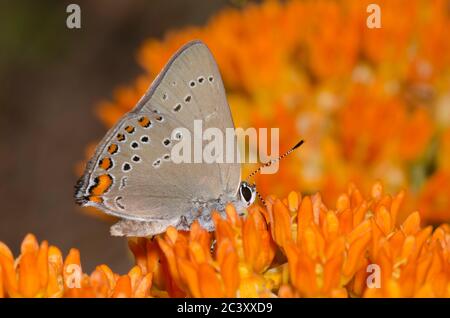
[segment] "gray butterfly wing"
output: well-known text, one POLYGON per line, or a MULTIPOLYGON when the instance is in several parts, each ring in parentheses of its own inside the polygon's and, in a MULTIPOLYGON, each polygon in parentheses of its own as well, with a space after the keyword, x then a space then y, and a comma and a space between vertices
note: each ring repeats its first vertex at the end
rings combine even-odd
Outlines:
MULTIPOLYGON (((217 65, 210 51, 205 44, 199 41, 194 41, 187 44, 175 54, 155 81, 151 88, 138 104, 136 110, 151 111, 156 109, 164 115, 173 115, 185 127, 189 128, 193 137, 193 123, 195 119, 203 121, 203 131, 211 127, 219 128, 224 134, 227 128, 235 129, 220 73, 217 65)), ((209 175, 208 191, 214 198, 223 193, 235 195, 239 187, 241 174, 240 165, 236 159, 239 158, 238 149, 234 147, 234 163, 204 164, 197 167, 189 167, 194 175, 209 175)), ((204 184, 197 185, 193 184, 192 190, 202 192, 204 184)), ((236 140, 234 136, 234 143, 236 146, 236 140)))
MULTIPOLYGON (((96 154, 90 163, 85 175, 81 180, 81 186, 77 193, 77 198, 81 199, 84 205, 90 205, 98 207, 113 215, 136 220, 167 219, 175 216, 182 211, 187 209, 189 196, 184 189, 185 184, 181 183, 167 182, 168 174, 170 173, 169 166, 163 164, 170 160, 170 151, 168 146, 164 144, 166 137, 170 135, 170 127, 164 124, 164 118, 159 114, 142 112, 138 114, 129 113, 109 132, 99 147, 96 154)), ((171 140, 167 138, 170 147, 171 140)))
POLYGON ((192 202, 199 199, 205 201, 218 198, 222 195, 234 196, 237 192, 240 181, 240 167, 239 163, 203 164, 174 164, 170 159, 171 148, 176 141, 171 134, 174 128, 184 127, 189 130, 194 138, 193 123, 195 119, 202 119, 205 128, 216 127, 222 130, 234 127, 218 68, 210 52, 202 42, 191 42, 185 46, 172 58, 133 111, 127 114, 116 126, 111 129, 98 146, 96 153, 89 163, 85 173, 80 182, 76 195, 78 201, 84 205, 96 206, 111 214, 133 220, 151 221, 162 220, 177 220, 186 212, 192 210, 192 202))

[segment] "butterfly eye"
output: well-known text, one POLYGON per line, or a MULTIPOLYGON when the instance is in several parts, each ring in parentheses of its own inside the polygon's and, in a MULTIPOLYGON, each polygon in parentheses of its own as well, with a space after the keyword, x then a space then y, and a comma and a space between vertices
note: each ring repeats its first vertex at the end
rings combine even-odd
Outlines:
POLYGON ((245 182, 242 182, 240 188, 240 196, 242 201, 248 206, 253 203, 255 199, 255 195, 256 191, 253 187, 249 185, 245 182))
POLYGON ((249 202, 251 199, 251 190, 247 187, 243 187, 241 190, 242 195, 245 201, 249 202))

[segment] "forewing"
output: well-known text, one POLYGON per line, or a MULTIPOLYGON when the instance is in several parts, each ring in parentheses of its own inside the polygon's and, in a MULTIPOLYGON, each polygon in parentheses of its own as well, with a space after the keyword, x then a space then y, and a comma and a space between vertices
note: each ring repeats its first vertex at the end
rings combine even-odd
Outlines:
POLYGON ((222 195, 234 196, 237 192, 240 180, 240 165, 236 160, 232 163, 192 163, 174 164, 171 159, 171 149, 177 141, 173 139, 172 132, 177 128, 185 128, 190 131, 193 138, 201 137, 194 133, 194 120, 202 120, 204 130, 211 127, 219 128, 225 136, 225 129, 234 127, 218 68, 208 48, 202 42, 191 42, 177 52, 134 109, 129 113, 113 128, 107 134, 99 145, 78 186, 76 197, 82 204, 96 206, 111 214, 134 220, 164 220, 178 218, 185 213, 192 210, 192 202, 196 200, 205 201, 218 198, 222 195))
MULTIPOLYGON (((143 97, 136 107, 136 111, 149 111, 158 110, 161 114, 174 116, 181 125, 190 129, 194 138, 193 125, 194 120, 202 120, 203 130, 213 127, 220 129, 224 135, 227 128, 234 129, 234 124, 227 101, 224 87, 218 67, 210 51, 205 44, 199 41, 194 41, 187 44, 175 54, 155 81, 148 93, 143 97)), ((209 194, 211 199, 225 193, 233 196, 237 193, 240 181, 240 164, 237 160, 238 156, 235 137, 233 137, 235 147, 229 147, 235 151, 233 163, 226 163, 225 156, 222 164, 202 164, 200 169, 193 168, 191 175, 201 171, 198 177, 206 174, 209 176, 210 188, 215 190, 209 194)), ((193 184, 193 191, 202 191, 197 187, 193 184)), ((195 134, 197 138, 202 137, 195 134)), ((224 137, 224 147, 226 146, 224 137)))

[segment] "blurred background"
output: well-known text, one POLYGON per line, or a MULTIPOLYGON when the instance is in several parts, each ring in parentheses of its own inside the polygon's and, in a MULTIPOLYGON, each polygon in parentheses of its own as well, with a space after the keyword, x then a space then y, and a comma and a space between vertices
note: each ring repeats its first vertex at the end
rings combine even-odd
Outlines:
MULTIPOLYGON (((283 161, 278 174, 258 176, 257 185, 263 195, 275 194, 284 197, 292 190, 308 193, 319 192, 330 208, 351 181, 367 193, 374 182, 380 179, 388 192, 406 190, 406 200, 402 210, 405 215, 418 209, 425 223, 434 225, 450 221, 450 0, 349 1, 147 1, 103 0, 75 2, 81 6, 81 29, 66 29, 66 8, 70 1, 29 2, 0 2, 0 128, 1 182, 0 239, 17 253, 22 239, 29 232, 62 248, 64 254, 72 247, 80 249, 84 270, 91 271, 95 265, 106 263, 116 272, 125 272, 131 264, 124 239, 109 237, 110 220, 97 212, 77 207, 73 199, 73 187, 93 149, 109 127, 134 106, 172 54, 187 41, 200 38, 207 43, 218 61, 236 125, 242 127, 280 127, 281 151, 288 149, 301 138, 307 140, 304 147, 283 161), (381 29, 368 29, 366 8, 372 2, 381 7, 381 29)), ((254 167, 244 167, 244 176, 254 167)))

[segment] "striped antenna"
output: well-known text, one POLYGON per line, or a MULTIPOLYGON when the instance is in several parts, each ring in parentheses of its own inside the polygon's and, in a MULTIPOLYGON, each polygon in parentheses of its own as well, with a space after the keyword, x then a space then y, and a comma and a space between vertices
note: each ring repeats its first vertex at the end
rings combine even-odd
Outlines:
POLYGON ((267 167, 280 160, 286 157, 287 156, 302 145, 304 142, 304 140, 300 140, 295 146, 288 150, 288 151, 277 158, 272 160, 265 164, 264 164, 257 169, 248 176, 246 180, 248 181, 248 179, 249 179, 261 171, 262 168, 267 167))
POLYGON ((258 197, 265 207, 267 208, 266 202, 265 201, 261 195, 258 191, 257 189, 256 191, 256 184, 254 184, 255 190, 258 196, 258 197))

